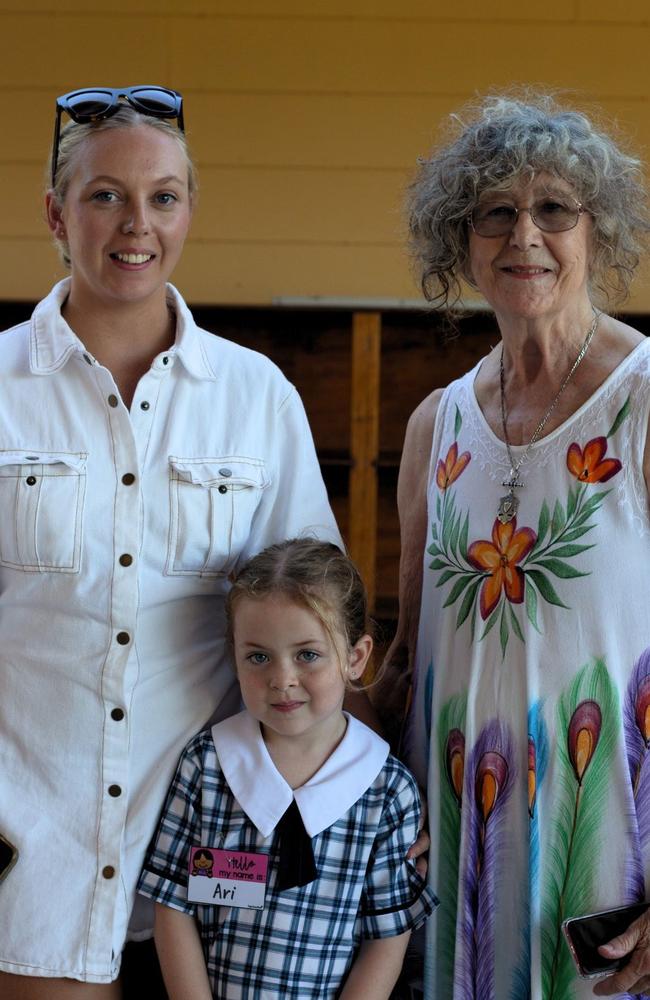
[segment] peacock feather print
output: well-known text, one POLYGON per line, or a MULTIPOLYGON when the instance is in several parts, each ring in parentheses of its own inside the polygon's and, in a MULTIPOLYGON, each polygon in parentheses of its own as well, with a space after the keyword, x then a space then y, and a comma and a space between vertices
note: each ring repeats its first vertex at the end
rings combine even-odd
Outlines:
POLYGON ((436 976, 441 996, 452 996, 458 897, 458 878, 465 762, 465 723, 467 694, 458 694, 447 701, 440 712, 438 728, 439 792, 440 825, 437 886, 445 886, 440 891, 440 905, 436 918, 438 922, 436 965, 436 976))
POLYGON ((463 802, 466 844, 464 852, 462 877, 463 901, 458 933, 462 937, 463 947, 457 966, 457 989, 462 1000, 494 1000, 494 986, 496 957, 496 900, 498 886, 502 885, 508 847, 509 834, 506 808, 516 776, 512 738, 508 727, 494 719, 483 728, 466 761, 463 791, 463 802))
MULTIPOLYGON (((539 871, 540 849, 539 818, 537 804, 538 796, 546 774, 549 756, 549 740, 547 727, 542 712, 544 703, 540 700, 531 706, 528 715, 528 800, 529 822, 529 875, 531 908, 539 909, 539 871)), ((533 911, 531 917, 536 923, 539 914, 533 911)))
POLYGON ((541 910, 542 982, 542 1000, 571 1000, 574 996, 575 972, 569 952, 562 939, 561 923, 567 917, 589 912, 594 906, 594 883, 598 857, 601 851, 601 822, 608 805, 608 793, 618 727, 618 695, 603 661, 598 659, 580 670, 569 687, 561 694, 556 711, 556 751, 550 821, 548 831, 546 861, 543 873, 543 893, 541 910))
POLYGON ((540 848, 539 818, 537 803, 538 796, 546 774, 549 755, 549 743, 547 727, 542 712, 544 700, 540 699, 531 706, 528 713, 528 730, 527 753, 528 771, 527 780, 529 829, 529 874, 528 885, 520 886, 521 906, 524 912, 520 942, 520 958, 514 970, 509 1000, 529 1000, 531 985, 531 927, 539 926, 539 870, 540 848))
POLYGON ((636 663, 626 690, 623 709, 624 731, 631 792, 630 815, 630 825, 631 853, 627 861, 625 877, 626 900, 630 902, 645 899, 645 882, 642 858, 647 854, 650 841, 650 763, 648 759, 650 746, 650 648, 643 652, 636 663))

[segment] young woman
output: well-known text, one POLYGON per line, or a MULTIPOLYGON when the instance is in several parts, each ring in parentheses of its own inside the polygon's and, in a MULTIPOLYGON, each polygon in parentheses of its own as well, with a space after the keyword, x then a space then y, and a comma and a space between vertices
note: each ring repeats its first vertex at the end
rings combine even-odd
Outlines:
POLYGON ((419 801, 416 783, 376 734, 342 711, 345 693, 362 675, 373 644, 367 629, 365 588, 353 564, 334 545, 301 538, 272 546, 253 558, 235 580, 227 604, 237 673, 247 711, 198 734, 183 752, 140 883, 140 891, 156 901, 156 943, 171 1000, 234 1000, 245 995, 283 1000, 312 997, 321 1000, 387 1000, 397 979, 411 929, 423 924, 437 901, 405 857, 418 829, 419 801), (210 880, 194 874, 195 860, 208 852, 216 859, 210 880))
POLYGON ((153 914, 133 905, 136 881, 179 750, 215 710, 223 718, 239 707, 236 679, 225 658, 224 602, 230 573, 266 545, 300 533, 338 541, 304 412, 295 390, 267 359, 198 329, 180 294, 167 282, 181 254, 194 208, 196 180, 183 135, 181 96, 161 87, 77 91, 58 100, 47 219, 71 272, 36 308, 31 319, 0 337, 0 673, 3 695, 0 705, 0 832, 20 853, 0 892, 0 994, 4 999, 120 996, 116 981, 125 937, 149 938, 153 914), (59 133, 64 110, 73 120, 59 133))

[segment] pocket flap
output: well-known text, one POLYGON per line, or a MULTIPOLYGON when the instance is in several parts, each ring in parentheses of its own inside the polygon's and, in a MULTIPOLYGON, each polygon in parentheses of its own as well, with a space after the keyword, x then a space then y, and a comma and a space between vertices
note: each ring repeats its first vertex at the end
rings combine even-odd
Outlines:
MULTIPOLYGON (((37 467, 63 465, 69 472, 60 470, 58 474, 82 474, 85 468, 87 459, 87 453, 52 452, 17 450, 0 451, 0 475, 11 475, 15 474, 9 467, 21 466, 20 475, 26 467, 37 467)), ((53 470, 46 470, 40 469, 40 475, 55 474, 53 470)))
POLYGON ((229 456, 210 458, 182 458, 170 456, 169 460, 175 478, 181 481, 202 486, 206 488, 219 485, 246 486, 263 488, 268 485, 264 461, 260 459, 246 458, 238 456, 229 456))

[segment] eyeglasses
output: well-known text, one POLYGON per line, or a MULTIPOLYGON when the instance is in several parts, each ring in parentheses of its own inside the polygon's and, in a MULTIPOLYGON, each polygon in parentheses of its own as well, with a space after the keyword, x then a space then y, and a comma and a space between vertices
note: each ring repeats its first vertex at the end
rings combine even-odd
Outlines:
POLYGON ((528 211, 533 222, 543 232, 554 233, 568 231, 576 226, 581 215, 585 211, 581 203, 569 196, 566 200, 561 198, 547 197, 536 202, 531 208, 519 209, 510 204, 496 201, 487 201, 477 206, 469 215, 470 225, 476 234, 485 237, 497 237, 509 234, 516 225, 520 212, 528 211))
POLYGON ((180 131, 184 133, 183 104, 182 95, 176 91, 158 86, 136 86, 120 88, 86 88, 68 93, 57 98, 52 157, 52 187, 55 183, 59 152, 62 113, 66 112, 75 123, 84 124, 109 118, 119 111, 122 97, 138 112, 151 117, 165 119, 176 119, 180 131))

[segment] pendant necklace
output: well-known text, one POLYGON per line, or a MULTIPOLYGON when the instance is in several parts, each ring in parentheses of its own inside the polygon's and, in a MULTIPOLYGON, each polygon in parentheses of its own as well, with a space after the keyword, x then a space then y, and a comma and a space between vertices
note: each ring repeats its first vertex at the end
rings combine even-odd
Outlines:
POLYGON ((594 314, 593 321, 575 360, 560 387, 550 406, 536 427, 530 440, 518 461, 514 460, 507 432, 505 389, 505 377, 503 359, 503 342, 500 359, 500 392, 502 427, 504 441, 510 464, 510 477, 501 484, 508 488, 508 492, 500 498, 496 518, 502 523, 508 523, 516 516, 520 501, 513 491, 525 485, 518 479, 518 472, 527 459, 531 448, 537 441, 569 382, 582 361, 596 331, 600 314, 592 307, 594 314))

